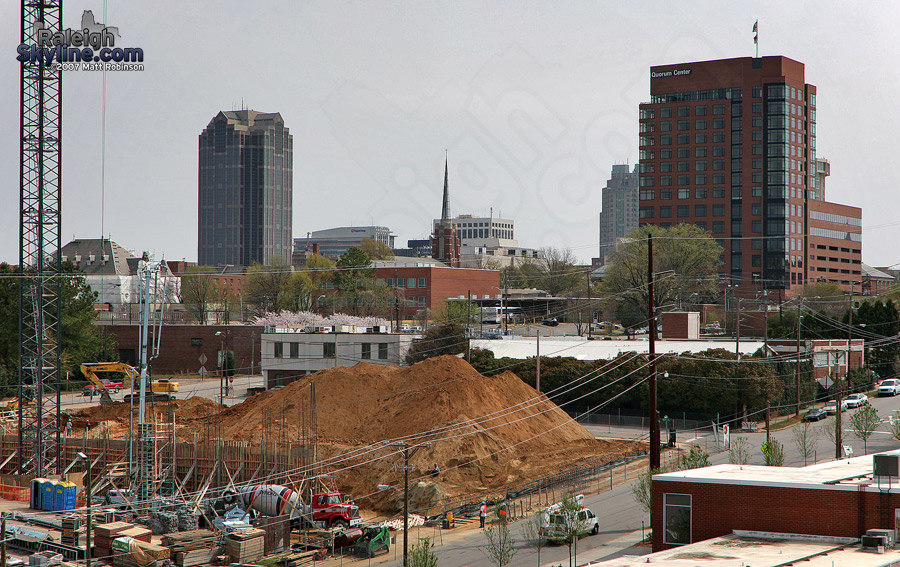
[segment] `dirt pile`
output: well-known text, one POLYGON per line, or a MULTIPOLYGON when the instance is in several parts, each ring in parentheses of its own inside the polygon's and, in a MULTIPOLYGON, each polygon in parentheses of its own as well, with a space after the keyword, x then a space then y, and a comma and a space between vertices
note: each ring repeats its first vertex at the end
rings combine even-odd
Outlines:
MULTIPOLYGON (((402 485, 402 452, 384 442, 429 442, 411 453, 413 489, 410 504, 417 508, 476 498, 603 457, 613 458, 638 447, 597 440, 553 403, 509 372, 489 377, 482 376, 464 360, 444 355, 405 368, 363 364, 320 371, 281 388, 255 395, 239 405, 227 409, 209 400, 192 399, 174 403, 179 436, 188 441, 210 434, 210 420, 215 421, 215 435, 224 439, 256 443, 264 439, 295 442, 310 438, 315 427, 319 459, 327 470, 337 474, 340 488, 357 496, 372 495, 361 503, 382 510, 393 508, 399 498, 396 492, 373 493, 377 484, 402 485), (426 474, 436 463, 442 471, 436 478, 426 474)), ((128 413, 124 403, 86 411, 82 419, 111 420, 127 425, 128 413)))

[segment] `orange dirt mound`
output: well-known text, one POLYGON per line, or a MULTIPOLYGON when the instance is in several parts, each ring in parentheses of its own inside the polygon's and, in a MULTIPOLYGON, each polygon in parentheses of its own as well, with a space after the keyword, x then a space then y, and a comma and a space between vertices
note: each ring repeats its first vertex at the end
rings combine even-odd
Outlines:
MULTIPOLYGON (((411 480, 417 480, 410 503, 418 507, 443 505, 492 493, 589 462, 594 464, 638 450, 637 445, 598 441, 557 406, 509 371, 489 378, 481 375, 462 359, 443 355, 406 367, 379 366, 366 363, 320 371, 278 389, 260 393, 229 409, 208 400, 196 399, 174 402, 179 436, 188 441, 213 435, 226 440, 256 443, 264 439, 298 444, 312 437, 314 420, 319 462, 337 475, 340 488, 357 496, 374 493, 377 484, 398 485, 403 473, 394 466, 402 464, 402 455, 383 442, 429 442, 411 455, 411 480), (437 463, 442 472, 436 480, 424 473, 437 463), (310 393, 315 388, 314 404, 310 393)), ((127 429, 128 409, 125 403, 87 409, 79 419, 124 421, 127 429)), ((381 493, 361 503, 387 511, 396 505, 396 493, 381 493)))

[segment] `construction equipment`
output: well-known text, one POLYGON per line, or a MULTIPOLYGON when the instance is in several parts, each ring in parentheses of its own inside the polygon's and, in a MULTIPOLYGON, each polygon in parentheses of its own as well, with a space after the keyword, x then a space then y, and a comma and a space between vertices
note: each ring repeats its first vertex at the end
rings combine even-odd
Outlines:
POLYGON ((243 510, 252 510, 267 516, 289 515, 293 523, 303 525, 312 522, 326 528, 336 527, 347 528, 362 525, 362 520, 358 506, 345 500, 339 492, 331 492, 315 493, 310 495, 310 504, 305 504, 296 490, 280 485, 257 485, 246 487, 241 487, 237 490, 227 490, 223 495, 223 501, 227 506, 240 504, 243 510))
POLYGON ((81 364, 80 368, 82 373, 100 391, 100 400, 101 406, 113 402, 110 396, 110 390, 107 385, 108 381, 101 380, 96 373, 109 372, 121 372, 126 374, 133 383, 134 378, 138 376, 138 371, 133 367, 124 363, 118 362, 105 362, 103 363, 87 363, 81 364))
POLYGON ((363 530, 363 535, 354 543, 354 554, 360 557, 371 558, 379 555, 388 553, 390 544, 390 533, 387 527, 366 526, 363 530))

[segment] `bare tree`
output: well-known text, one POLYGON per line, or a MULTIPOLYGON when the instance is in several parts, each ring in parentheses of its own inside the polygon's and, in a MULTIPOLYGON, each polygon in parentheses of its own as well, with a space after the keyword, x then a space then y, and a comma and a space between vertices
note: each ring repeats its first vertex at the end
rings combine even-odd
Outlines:
POLYGON ((731 442, 728 450, 730 463, 742 465, 748 463, 751 456, 750 449, 750 445, 746 437, 736 437, 731 442))
POLYGON ((820 433, 820 429, 810 426, 809 422, 805 422, 793 430, 793 442, 799 453, 804 459, 804 467, 809 460, 815 456, 817 444, 820 433))
POLYGON ((181 299, 191 319, 202 325, 208 324, 210 315, 216 311, 219 303, 225 295, 225 291, 216 277, 215 269, 208 266, 192 266, 187 268, 185 272, 181 277, 181 299))
POLYGON ((631 487, 633 498, 647 514, 652 514, 652 476, 666 471, 662 469, 649 469, 640 476, 637 482, 633 483, 631 487))
POLYGON ((880 419, 875 408, 870 405, 866 405, 853 413, 850 417, 850 425, 854 435, 864 443, 864 454, 867 454, 867 440, 874 432, 880 424, 880 419))
POLYGON ((522 526, 522 536, 525 543, 537 551, 537 566, 540 567, 541 563, 541 551, 544 542, 544 538, 541 532, 542 524, 544 516, 543 512, 537 512, 523 521, 522 526))
POLYGON ((487 545, 481 547, 481 550, 490 561, 499 567, 503 567, 509 564, 516 552, 515 545, 515 541, 510 532, 507 522, 501 521, 483 528, 484 534, 487 540, 487 545))

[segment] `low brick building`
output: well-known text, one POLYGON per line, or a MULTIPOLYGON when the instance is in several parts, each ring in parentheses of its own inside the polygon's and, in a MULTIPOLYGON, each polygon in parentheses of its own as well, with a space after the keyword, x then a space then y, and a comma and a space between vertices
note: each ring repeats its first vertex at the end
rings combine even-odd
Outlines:
MULTIPOLYGON (((874 454, 796 468, 728 464, 654 475, 652 486, 652 518, 653 550, 657 551, 730 534, 735 530, 746 530, 857 538, 872 528, 895 530, 895 510, 900 508, 900 485, 896 476, 874 476, 874 454)), ((883 453, 896 464, 900 458, 900 450, 883 453)))
MULTIPOLYGON (((159 356, 151 362, 151 370, 155 375, 174 374, 198 374, 201 365, 212 375, 218 368, 219 351, 223 349, 233 350, 235 357, 235 366, 237 374, 255 374, 260 372, 260 352, 261 336, 265 329, 263 326, 245 325, 163 325, 160 340, 159 356), (206 364, 200 364, 201 356, 205 356, 206 364)), ((101 334, 115 335, 117 340, 119 360, 137 366, 140 357, 139 338, 139 325, 104 325, 99 327, 101 334)))

